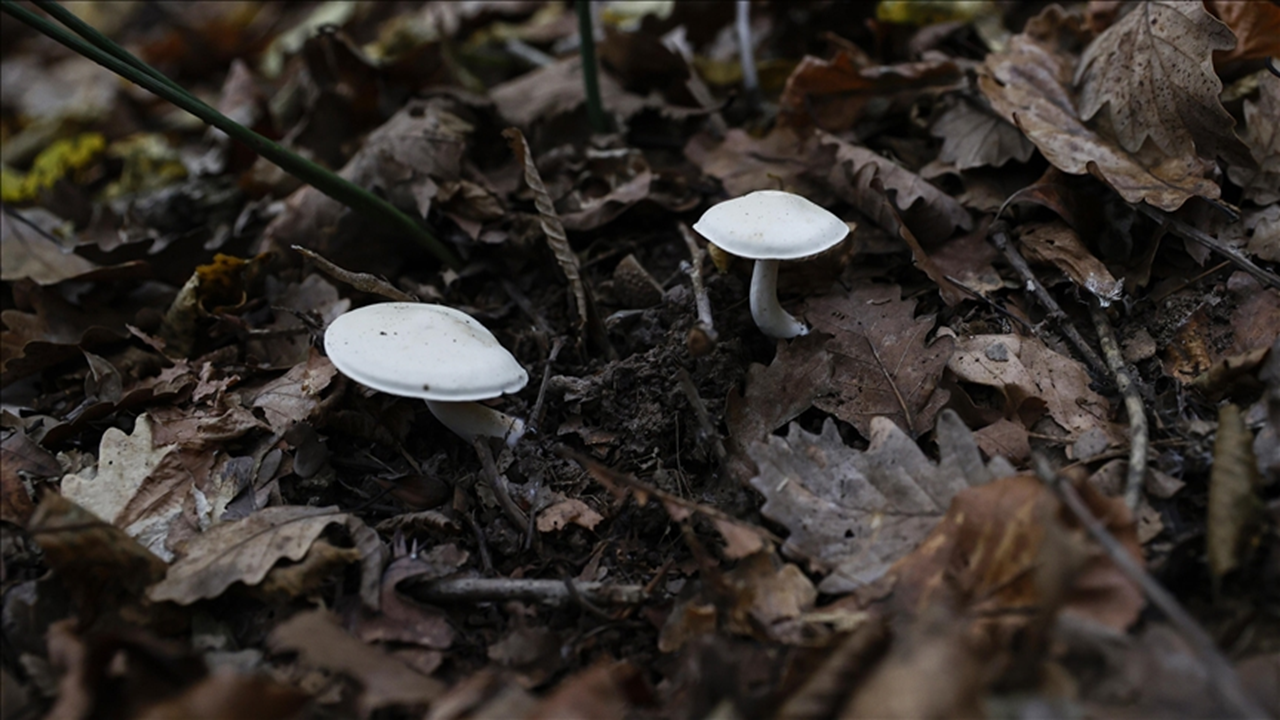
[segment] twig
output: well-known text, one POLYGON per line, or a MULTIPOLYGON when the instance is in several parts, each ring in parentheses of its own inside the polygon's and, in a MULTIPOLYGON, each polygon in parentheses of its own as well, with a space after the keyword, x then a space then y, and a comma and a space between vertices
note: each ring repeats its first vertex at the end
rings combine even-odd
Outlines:
POLYGON ((1145 571, 1087 507, 1069 480, 1054 471, 1044 456, 1037 454, 1033 456, 1037 476, 1050 487, 1098 543, 1126 577, 1140 587, 1149 600, 1167 619, 1188 644, 1207 672, 1211 681, 1209 685, 1223 703, 1239 717, 1246 718, 1268 717, 1266 713, 1245 693, 1238 675, 1207 633, 1170 593, 1145 571))
POLYGON ((600 135, 609 132, 609 124, 602 105, 598 79, 598 65, 595 50, 595 42, 590 0, 576 0, 579 35, 579 47, 589 122, 594 132, 600 135))
MULTIPOLYGON (((407 593, 416 599, 427 602, 500 602, 514 600, 541 602, 556 605, 562 605, 573 601, 573 595, 562 580, 461 578, 440 580, 419 584, 408 583, 407 593)), ((649 596, 640 585, 616 585, 597 582, 580 582, 573 585, 579 596, 597 604, 640 604, 649 596)))
POLYGON ((323 168, 225 116, 119 46, 54 2, 40 1, 40 6, 84 39, 77 37, 64 28, 10 0, 2 0, 0 7, 4 12, 80 54, 184 110, 246 145, 272 163, 369 219, 392 226, 411 237, 446 265, 456 268, 460 265, 455 256, 428 230, 385 200, 344 178, 323 168))
POLYGON ((690 352, 696 356, 709 353, 718 341, 718 335, 715 329, 709 297, 704 286, 701 272, 705 251, 698 245, 695 234, 686 224, 681 222, 678 227, 691 256, 691 261, 687 264, 682 262, 681 267, 688 274, 693 289, 698 319, 697 323, 690 330, 687 342, 690 352))
POLYGON ((482 529, 473 516, 472 512, 468 512, 461 515, 471 529, 476 538, 478 551, 479 551, 482 569, 485 574, 492 574, 494 570, 487 542, 482 529))
POLYGON ((1020 324, 1029 332, 1034 333, 1034 326, 1026 320, 1014 314, 1000 304, 989 298, 978 291, 970 287, 958 279, 950 275, 944 275, 944 278, 959 288, 963 291, 986 304, 998 313, 1020 324))
POLYGON ((421 302, 418 298, 396 288, 387 281, 371 274, 349 271, 334 263, 313 251, 298 245, 292 245, 290 248, 316 263, 319 269, 327 275, 360 291, 379 295, 395 301, 410 302, 421 302))
POLYGON ((688 371, 680 366, 678 373, 681 386, 695 413, 703 439, 711 441, 714 452, 718 459, 722 462, 728 456, 722 440, 711 421, 708 411, 688 371))
POLYGON ((570 596, 571 600, 598 618, 610 622, 616 619, 595 604, 582 593, 572 578, 565 577, 563 583, 570 596))
POLYGON ((1009 240, 1007 232, 1008 225, 1002 221, 997 221, 991 224, 988 236, 994 246, 1003 253, 1010 264, 1021 276, 1026 286, 1036 297, 1048 312, 1050 318, 1058 329, 1090 366, 1097 377, 1106 377, 1110 374, 1107 365, 1087 343, 1071 323, 1067 315, 1038 280, 1025 260, 1009 240))
POLYGON ((530 414, 530 421, 529 430, 535 432, 540 428, 545 410, 544 406, 547 388, 551 375, 551 369, 563 347, 564 342, 562 337, 556 337, 549 352, 537 398, 530 414))
POLYGON ((486 437, 479 437, 472 443, 480 459, 484 473, 491 489, 507 517, 513 522, 521 533, 527 532, 529 528, 529 520, 511 498, 505 477, 498 470, 486 437))
POLYGON ((1132 510, 1136 510, 1140 499, 1140 492, 1145 475, 1149 442, 1148 424, 1142 400, 1136 385, 1127 368, 1113 330, 1104 311, 1096 299, 1089 303, 1091 315, 1104 355, 1115 378, 1117 387, 1123 396, 1130 427, 1130 450, 1124 494, 1125 504, 1132 510))
POLYGON ((1280 288, 1280 276, 1259 267, 1237 250, 1202 231, 1148 205, 1140 203, 1134 206, 1137 211, 1163 225, 1175 234, 1183 238, 1197 243, 1225 257, 1238 268, 1250 274, 1260 281, 1273 287, 1280 288))

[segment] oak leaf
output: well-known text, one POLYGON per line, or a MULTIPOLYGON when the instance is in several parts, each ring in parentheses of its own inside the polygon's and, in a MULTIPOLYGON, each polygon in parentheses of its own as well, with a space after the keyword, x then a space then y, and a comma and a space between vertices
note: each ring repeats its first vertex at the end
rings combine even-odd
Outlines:
POLYGON ((1226 172, 1231 181, 1244 189, 1244 197, 1260 205, 1272 205, 1280 201, 1280 78, 1268 72, 1261 72, 1258 87, 1259 96, 1256 101, 1248 100, 1244 101, 1245 129, 1245 140, 1258 165, 1257 169, 1233 164, 1226 172))
POLYGON ((943 140, 943 145, 939 153, 939 159, 944 162, 953 163, 957 169, 962 170, 987 166, 999 167, 1014 159, 1020 162, 1028 161, 1036 148, 1019 129, 1001 117, 966 100, 961 99, 938 116, 930 129, 930 134, 943 140))
POLYGON ((1074 84, 1080 88, 1079 113, 1086 122, 1102 111, 1121 147, 1130 152, 1138 152, 1148 138, 1168 157, 1197 153, 1210 159, 1218 155, 1250 166, 1249 152, 1232 131, 1234 121, 1218 99, 1223 85, 1214 70, 1212 57, 1215 50, 1232 50, 1237 42, 1230 28, 1205 11, 1202 2, 1155 2, 1142 3, 1095 39, 1084 52, 1076 69, 1074 84))

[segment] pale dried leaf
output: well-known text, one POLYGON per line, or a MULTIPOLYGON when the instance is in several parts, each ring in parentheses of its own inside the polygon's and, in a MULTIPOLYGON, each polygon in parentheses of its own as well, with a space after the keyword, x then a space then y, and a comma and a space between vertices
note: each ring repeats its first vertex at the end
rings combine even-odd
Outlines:
MULTIPOLYGON (((1280 78, 1266 71, 1261 71, 1258 86, 1259 96, 1257 100, 1245 100, 1244 105, 1245 124, 1244 139, 1258 165, 1257 169, 1235 165, 1228 168, 1227 173, 1231 181, 1244 189, 1244 197, 1260 205, 1272 205, 1280 201, 1280 78)), ((1279 15, 1280 8, 1274 8, 1279 15)))
POLYGON ((953 338, 942 337, 929 341, 928 336, 934 325, 934 316, 914 317, 915 300, 902 300, 897 285, 860 287, 844 294, 824 296, 808 300, 805 314, 815 329, 833 336, 825 348, 833 355, 831 393, 815 398, 814 405, 853 425, 866 437, 870 434, 873 417, 885 416, 914 436, 932 428, 934 418, 948 397, 948 393, 936 387, 954 346, 953 338))
POLYGON ((31 225, 38 224, 43 230, 59 220, 46 211, 36 209, 20 211, 24 221, 11 217, 10 213, 19 214, 17 210, 0 213, 0 281, 14 281, 27 278, 42 285, 52 285, 93 271, 99 266, 51 239, 31 225))
MULTIPOLYGON (((828 419, 820 435, 809 434, 793 423, 786 439, 775 436, 751 446, 750 453, 760 470, 750 484, 766 498, 761 513, 791 531, 782 549, 790 557, 806 562, 812 571, 827 574, 818 589, 825 593, 842 593, 879 579, 893 562, 909 553, 944 514, 951 500, 961 489, 989 481, 990 475, 984 468, 976 478, 963 475, 963 468, 974 466, 978 451, 970 435, 967 444, 941 446, 941 461, 935 465, 904 432, 884 417, 871 422, 871 445, 865 453, 844 445, 833 422, 828 419)), ((939 423, 960 426, 947 433, 953 436, 967 435, 959 418, 949 411, 939 416, 939 423)))
POLYGON ((297 423, 307 419, 320 405, 320 394, 330 383, 337 372, 336 367, 313 347, 306 361, 295 366, 284 375, 267 383, 250 394, 248 400, 251 407, 260 409, 274 432, 284 434, 297 423))
MULTIPOLYGON (((1006 51, 989 54, 979 76, 979 87, 997 113, 1020 128, 1054 166, 1070 174, 1092 173, 1109 184, 1127 201, 1133 203, 1144 201, 1167 211, 1176 210, 1191 197, 1218 198, 1221 194, 1219 186, 1210 179, 1214 164, 1186 152, 1172 157, 1135 155, 1084 125, 1076 111, 1069 89, 1074 58, 1025 33, 1012 38, 1006 51)), ((1063 23, 1059 9, 1051 5, 1038 19, 1044 24, 1063 23)))
POLYGON ((1256 462, 1251 445, 1252 439, 1240 409, 1228 403, 1219 410, 1217 434, 1214 447, 1214 460, 1210 476, 1208 512, 1206 534, 1206 551, 1209 565, 1216 581, 1238 566, 1247 541, 1256 529, 1262 500, 1257 495, 1260 483, 1256 462))
POLYGON ((541 532, 549 532, 561 530, 569 524, 575 524, 588 530, 594 529, 596 525, 605 518, 581 500, 573 498, 558 502, 542 510, 537 517, 537 529, 541 532))
POLYGON ((1231 29, 1208 13, 1199 1, 1155 1, 1142 3, 1095 39, 1081 56, 1073 83, 1080 88, 1080 117, 1087 121, 1102 111, 1121 147, 1130 152, 1138 152, 1149 137, 1165 155, 1173 157, 1196 153, 1210 159, 1220 155, 1234 162, 1250 165, 1249 153, 1233 132, 1234 121, 1218 99, 1223 87, 1213 67, 1213 51, 1233 49, 1237 43, 1231 29))
POLYGON ((943 145, 939 153, 939 160, 953 164, 959 170, 988 166, 999 167, 1014 159, 1020 162, 1026 162, 1036 149, 1019 129, 1000 117, 964 99, 960 99, 937 118, 930 129, 932 135, 943 139, 943 145))

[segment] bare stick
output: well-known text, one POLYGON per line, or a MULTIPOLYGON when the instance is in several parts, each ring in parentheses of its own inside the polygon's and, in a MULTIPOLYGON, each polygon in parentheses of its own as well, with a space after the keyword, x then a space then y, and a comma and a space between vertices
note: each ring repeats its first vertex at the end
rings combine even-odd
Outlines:
POLYGON ((1002 221, 996 221, 991 226, 988 237, 995 246, 1003 253, 1010 264, 1021 276, 1026 286, 1035 296, 1048 312, 1052 322, 1090 366, 1097 377, 1107 377, 1110 373, 1107 365, 1087 343, 1071 323, 1067 315, 1038 280, 1025 260, 1009 240, 1007 232, 1009 226, 1002 221))
POLYGON ((1108 318, 1095 299, 1090 305, 1091 316, 1105 357, 1116 381, 1117 386, 1123 396, 1129 423, 1131 443, 1124 495, 1125 501, 1130 510, 1136 510, 1140 499, 1140 492, 1145 474, 1149 441, 1148 425, 1142 400, 1135 383, 1129 373, 1108 318))
POLYGON ((529 520, 511 498, 506 479, 498 470, 486 437, 477 437, 473 445, 480 459, 488 483, 505 514, 517 527, 522 533, 527 531, 530 525, 529 520))
POLYGON ((544 579, 462 578, 440 580, 419 584, 408 584, 407 593, 416 599, 428 602, 500 602, 514 600, 541 602, 556 605, 563 605, 574 601, 575 594, 580 598, 594 604, 636 604, 644 602, 648 596, 643 587, 636 585, 616 585, 597 582, 573 582, 573 592, 566 585, 566 581, 544 579))
POLYGON ((543 376, 538 395, 531 413, 529 430, 536 432, 541 426, 545 409, 544 404, 552 366, 558 357, 564 343, 563 338, 556 337, 549 352, 547 362, 544 368, 543 376))
POLYGON ((1221 653, 1210 636, 1180 604, 1177 600, 1141 567, 1121 544, 1090 511, 1069 480, 1054 471, 1044 456, 1035 453, 1033 458, 1037 476, 1050 487, 1067 507, 1079 520, 1126 577, 1140 587, 1148 599, 1166 618, 1187 643, 1203 665, 1211 681, 1209 685, 1226 707, 1233 711, 1236 717, 1247 718, 1267 717, 1266 713, 1246 694, 1235 670, 1221 653))
POLYGON ((1175 234, 1183 238, 1197 243, 1223 256, 1238 268, 1248 273, 1263 283, 1280 289, 1280 276, 1260 268, 1236 249, 1226 244, 1202 231, 1175 218, 1171 215, 1144 204, 1139 204, 1134 206, 1137 211, 1162 224, 1175 234))
POLYGON ((701 272, 705 251, 699 246, 694 232, 684 223, 677 224, 691 256, 691 262, 686 265, 682 261, 681 266, 688 274, 693 289, 698 318, 697 324, 690 330, 689 344, 691 348, 704 349, 703 354, 710 351, 719 339, 714 326, 710 301, 703 283, 701 272))
POLYGON ((700 396, 689 372, 680 366, 678 373, 681 386, 693 409, 698 422, 702 439, 711 442, 716 456, 722 462, 726 459, 727 453, 722 440, 711 422, 705 403, 700 396))

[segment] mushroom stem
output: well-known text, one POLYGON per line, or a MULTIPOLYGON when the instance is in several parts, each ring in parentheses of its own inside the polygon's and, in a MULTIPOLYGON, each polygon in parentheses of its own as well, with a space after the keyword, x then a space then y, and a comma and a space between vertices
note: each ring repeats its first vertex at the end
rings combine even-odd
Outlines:
POLYGON ((779 339, 786 339, 807 334, 810 330, 805 324, 795 318, 782 308, 778 301, 776 291, 779 260, 757 259, 754 266, 749 297, 752 316, 759 329, 768 336, 779 339))
POLYGON ((426 400, 427 405, 435 417, 449 429, 470 443, 474 442, 477 437, 493 437, 504 438, 508 445, 514 447, 525 431, 525 424, 521 419, 510 416, 475 402, 458 402, 426 400))

